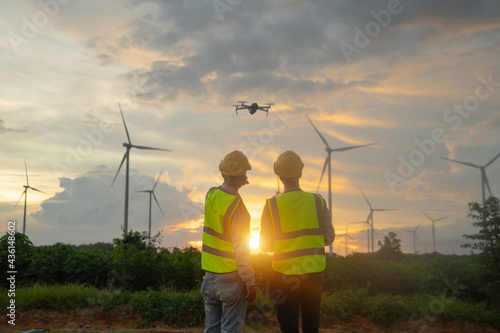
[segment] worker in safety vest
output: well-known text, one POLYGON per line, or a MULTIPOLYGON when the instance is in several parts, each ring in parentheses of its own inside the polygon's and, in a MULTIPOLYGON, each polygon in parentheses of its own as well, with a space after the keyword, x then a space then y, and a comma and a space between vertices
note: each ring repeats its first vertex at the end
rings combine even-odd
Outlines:
POLYGON ((241 332, 244 325, 247 301, 252 302, 256 295, 254 273, 251 265, 249 253, 250 216, 238 192, 239 188, 249 183, 246 174, 247 170, 251 170, 251 166, 246 156, 241 151, 234 151, 225 156, 218 167, 225 182, 220 186, 212 188, 207 193, 205 205, 205 213, 201 264, 206 273, 204 277, 201 292, 204 298, 205 316, 205 332, 241 332))
POLYGON ((273 252, 271 291, 270 297, 274 302, 280 327, 282 332, 299 332, 299 317, 302 316, 302 329, 304 333, 315 333, 319 332, 323 272, 326 266, 325 247, 333 243, 335 236, 334 229, 330 222, 330 214, 324 199, 318 194, 314 194, 302 191, 299 184, 304 164, 299 156, 292 151, 287 151, 280 155, 274 165, 274 171, 284 185, 284 192, 280 195, 267 200, 263 212, 261 222, 260 246, 263 251, 273 252))

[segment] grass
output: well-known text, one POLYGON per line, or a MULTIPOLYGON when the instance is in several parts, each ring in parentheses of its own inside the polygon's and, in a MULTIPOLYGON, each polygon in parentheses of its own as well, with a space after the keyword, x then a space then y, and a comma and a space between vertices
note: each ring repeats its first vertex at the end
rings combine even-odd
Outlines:
MULTIPOLYGON (((142 319, 140 325, 145 326, 158 319, 181 326, 202 324, 204 317, 203 300, 198 290, 187 292, 176 292, 171 290, 130 292, 121 290, 101 290, 86 285, 72 284, 51 286, 36 284, 29 287, 21 287, 16 290, 16 309, 52 309, 61 310, 78 309, 86 307, 96 307, 106 310, 125 305, 131 313, 139 315, 142 319)), ((324 322, 343 320, 347 320, 354 315, 359 315, 370 319, 378 324, 387 326, 395 319, 407 319, 412 321, 433 320, 486 323, 500 327, 500 313, 490 309, 483 303, 470 303, 452 297, 424 295, 419 294, 409 295, 397 295, 381 293, 373 294, 367 289, 350 289, 331 293, 325 293, 323 297, 322 316, 324 322)), ((248 322, 252 328, 264 327, 265 317, 274 316, 274 307, 266 292, 261 290, 253 303, 248 306, 247 312, 248 322)), ((10 299, 6 290, 2 290, 0 296, 0 304, 3 315, 10 299)))

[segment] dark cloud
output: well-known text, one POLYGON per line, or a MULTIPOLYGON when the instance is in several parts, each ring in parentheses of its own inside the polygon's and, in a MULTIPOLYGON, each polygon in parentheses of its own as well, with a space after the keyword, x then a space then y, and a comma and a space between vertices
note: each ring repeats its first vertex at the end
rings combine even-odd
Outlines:
MULTIPOLYGON (((333 82, 325 76, 325 70, 346 64, 346 58, 340 46, 342 41, 354 45, 355 32, 353 27, 365 28, 365 24, 375 20, 373 12, 387 11, 389 1, 370 1, 348 2, 317 1, 311 3, 299 1, 282 2, 244 1, 222 12, 215 7, 211 1, 192 1, 150 1, 148 7, 141 2, 130 2, 137 8, 142 8, 138 17, 132 24, 134 30, 130 41, 143 48, 159 51, 167 56, 174 56, 182 61, 161 61, 152 63, 150 67, 132 71, 123 77, 134 85, 143 87, 135 96, 146 99, 172 100, 182 96, 231 95, 240 93, 244 94, 265 95, 270 91, 282 91, 282 97, 320 93, 330 93, 343 88, 353 89, 377 84, 376 76, 369 81, 352 84, 333 82)), ((414 57, 417 51, 428 44, 429 38, 440 35, 439 27, 429 22, 427 18, 452 19, 463 19, 457 29, 466 31, 469 24, 500 15, 494 13, 499 5, 490 0, 477 3, 463 2, 463 6, 457 6, 455 2, 420 1, 416 2, 399 2, 398 13, 391 15, 389 24, 381 30, 359 54, 352 55, 353 60, 360 61, 376 56, 379 61, 390 66, 398 59, 414 57)))

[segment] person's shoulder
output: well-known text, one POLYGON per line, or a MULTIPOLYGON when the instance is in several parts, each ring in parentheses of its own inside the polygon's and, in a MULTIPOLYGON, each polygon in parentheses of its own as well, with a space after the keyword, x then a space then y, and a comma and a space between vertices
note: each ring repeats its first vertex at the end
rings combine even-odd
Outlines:
POLYGON ((214 190, 218 190, 216 189, 220 190, 220 187, 213 187, 209 189, 206 194, 205 199, 209 196, 208 195, 214 190))

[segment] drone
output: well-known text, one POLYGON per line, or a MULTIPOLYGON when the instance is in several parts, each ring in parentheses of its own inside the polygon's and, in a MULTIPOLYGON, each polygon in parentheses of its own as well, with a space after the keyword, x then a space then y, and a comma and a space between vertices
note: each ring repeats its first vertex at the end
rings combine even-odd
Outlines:
POLYGON ((248 109, 251 115, 255 114, 258 110, 266 112, 266 117, 268 116, 268 112, 270 107, 275 104, 273 103, 267 103, 266 102, 267 106, 260 106, 256 103, 252 103, 251 105, 245 105, 246 101, 239 101, 237 102, 242 104, 240 105, 233 105, 233 107, 236 107, 236 115, 238 115, 238 110, 248 109))

